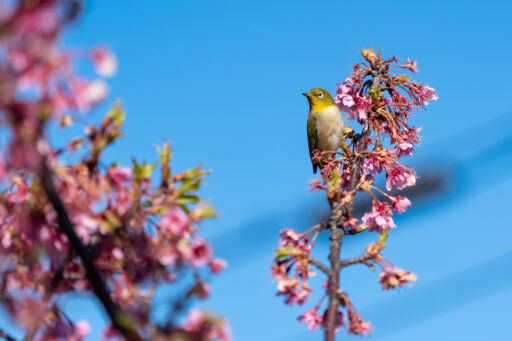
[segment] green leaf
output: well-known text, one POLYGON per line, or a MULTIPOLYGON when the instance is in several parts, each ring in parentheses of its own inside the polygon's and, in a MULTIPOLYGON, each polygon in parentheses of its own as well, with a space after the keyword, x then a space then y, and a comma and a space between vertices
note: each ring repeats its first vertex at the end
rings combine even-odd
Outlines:
POLYGON ((385 243, 387 239, 389 232, 387 231, 383 231, 380 235, 378 241, 382 243, 385 243))
POLYGON ((196 208, 193 212, 193 214, 202 219, 213 218, 217 217, 218 216, 213 206, 206 205, 208 206, 201 206, 196 208))
POLYGON ((132 159, 134 165, 133 168, 135 181, 138 181, 142 179, 148 179, 151 175, 153 171, 156 166, 156 164, 146 164, 144 161, 142 164, 138 164, 136 160, 137 159, 132 159))
POLYGON ((199 179, 194 179, 196 180, 185 180, 183 181, 181 186, 176 189, 176 192, 180 197, 190 192, 194 192, 198 190, 201 182, 203 182, 199 179))
POLYGON ((112 107, 107 114, 107 117, 112 119, 118 126, 122 126, 125 118, 125 113, 121 106, 121 105, 120 101, 117 101, 112 107))
POLYGON ((379 90, 374 87, 371 87, 370 92, 369 92, 372 97, 372 98, 379 99, 380 99, 380 94, 379 90))
POLYGON ((159 155, 159 159, 162 164, 167 164, 170 162, 171 154, 171 148, 169 143, 164 143, 161 149, 160 147, 156 146, 159 155))
POLYGON ((289 256, 291 251, 291 248, 289 247, 283 247, 277 250, 276 249, 276 254, 275 258, 276 260, 280 260, 289 256))
POLYGON ((199 197, 196 195, 188 195, 184 194, 179 197, 177 201, 179 204, 192 203, 198 203, 199 201, 199 197))

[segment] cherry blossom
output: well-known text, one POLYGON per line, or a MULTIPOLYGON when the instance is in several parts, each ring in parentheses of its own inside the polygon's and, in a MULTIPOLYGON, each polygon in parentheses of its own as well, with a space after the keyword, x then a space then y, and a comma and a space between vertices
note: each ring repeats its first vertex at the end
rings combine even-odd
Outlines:
POLYGON ((405 287, 412 282, 416 281, 417 277, 415 274, 411 273, 395 267, 391 268, 387 266, 379 276, 379 281, 382 285, 382 289, 385 290, 399 286, 405 287))
POLYGON ((430 100, 434 100, 436 101, 438 100, 438 96, 435 90, 431 87, 425 85, 422 85, 418 94, 419 101, 420 100, 424 105, 428 105, 430 100))
POLYGON ((92 50, 91 54, 91 58, 93 62, 95 70, 100 76, 107 77, 112 77, 117 71, 117 60, 115 55, 109 50, 103 47, 97 47, 92 50))
POLYGON ((397 197, 393 199, 392 207, 395 211, 399 213, 403 213, 412 205, 410 200, 409 199, 405 197, 397 196, 397 197))
POLYGON ((298 321, 306 323, 308 329, 312 330, 313 331, 317 330, 322 324, 324 320, 324 317, 322 316, 317 315, 317 311, 316 307, 313 311, 307 310, 301 315, 298 317, 298 321))
POLYGON ((397 227, 394 222, 391 216, 391 212, 390 207, 388 203, 384 202, 373 206, 371 211, 364 214, 362 218, 362 222, 369 227, 370 232, 374 231, 381 232, 390 230, 397 227))
POLYGON ((96 47, 81 53, 82 49, 64 50, 59 39, 67 24, 78 15, 79 3, 62 0, 37 0, 33 1, 12 1, 0 20, 2 39, 0 43, 0 111, 8 142, 8 148, 0 152, 0 180, 4 188, 0 194, 0 261, 5 265, 0 272, 2 304, 18 325, 27 330, 27 338, 38 340, 83 340, 91 331, 87 321, 72 321, 61 308, 69 293, 80 291, 95 294, 112 322, 101 337, 123 337, 131 340, 172 338, 229 340, 229 329, 225 319, 209 314, 191 314, 188 324, 173 318, 164 326, 154 320, 152 313, 156 288, 163 284, 170 285, 179 281, 181 287, 188 287, 188 293, 179 299, 185 314, 192 300, 208 298, 211 289, 205 277, 222 272, 228 263, 214 256, 214 251, 208 241, 201 236, 200 222, 215 216, 215 209, 199 198, 199 190, 205 176, 209 173, 200 166, 179 173, 171 172, 171 151, 169 143, 164 143, 155 154, 156 162, 147 164, 134 158, 131 165, 113 164, 106 166, 102 155, 123 135, 122 129, 126 115, 120 103, 116 102, 97 124, 91 124, 85 115, 108 97, 108 85, 102 77, 111 77, 117 72, 117 58, 107 47, 96 47), (84 133, 60 145, 51 143, 52 123, 58 123, 62 129, 77 125, 84 133), (84 58, 91 63, 99 77, 90 79, 78 75, 74 70, 78 58, 84 58))
POLYGON ((415 185, 416 181, 416 177, 415 173, 411 169, 400 166, 394 166, 389 169, 387 178, 386 179, 386 189, 391 192, 392 187, 396 187, 398 189, 402 189, 406 187, 415 185))

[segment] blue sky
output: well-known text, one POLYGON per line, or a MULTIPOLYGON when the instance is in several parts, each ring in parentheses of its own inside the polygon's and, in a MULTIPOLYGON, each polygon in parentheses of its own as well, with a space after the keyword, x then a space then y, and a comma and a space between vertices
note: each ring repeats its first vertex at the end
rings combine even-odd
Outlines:
MULTIPOLYGON (((313 178, 307 152, 306 127, 307 103, 301 93, 317 86, 331 90, 350 73, 350 64, 360 60, 359 49, 369 47, 382 50, 384 56, 417 59, 420 71, 415 78, 437 89, 440 99, 414 117, 415 124, 422 127, 423 142, 409 162, 425 180, 429 174, 441 174, 448 184, 441 190, 419 201, 413 209, 396 219, 398 230, 392 232, 384 254, 401 267, 413 270, 420 278, 412 288, 383 293, 377 282, 378 275, 363 268, 351 268, 341 274, 341 283, 364 318, 372 321, 375 330, 371 340, 429 340, 434 339, 506 340, 509 306, 512 301, 512 231, 508 213, 510 209, 512 130, 510 101, 512 70, 508 65, 512 54, 510 18, 512 3, 507 1, 392 1, 236 1, 89 1, 84 15, 64 36, 65 46, 94 46, 97 42, 108 44, 119 57, 119 73, 111 82, 111 100, 122 97, 127 111, 126 136, 106 157, 128 162, 131 156, 155 160, 154 145, 172 139, 174 168, 179 171, 203 162, 214 171, 202 193, 219 209, 222 218, 204 225, 204 232, 213 242, 217 254, 226 258, 232 266, 213 280, 213 294, 205 307, 229 317, 236 340, 322 340, 321 332, 311 333, 295 319, 315 302, 299 309, 284 306, 269 275, 271 253, 277 242, 277 232, 284 227, 307 229, 326 209, 325 197, 307 192, 307 180, 313 178)), ((74 319, 90 318, 95 329, 89 340, 96 340, 104 324, 103 312, 92 301, 82 298, 64 302, 74 319)), ((346 241, 343 254, 358 255, 375 236, 367 235, 346 241)), ((325 239, 316 244, 320 255, 328 249, 325 239)))

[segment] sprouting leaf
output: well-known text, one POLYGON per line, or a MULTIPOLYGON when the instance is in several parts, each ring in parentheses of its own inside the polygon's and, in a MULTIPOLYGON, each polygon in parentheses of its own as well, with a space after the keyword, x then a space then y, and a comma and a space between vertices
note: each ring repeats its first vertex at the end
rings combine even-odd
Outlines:
POLYGON ((156 147, 159 155, 159 159, 162 164, 167 164, 170 162, 171 156, 171 148, 169 143, 164 143, 162 146, 162 148, 158 147, 159 146, 156 147))
POLYGON ((125 118, 125 113, 121 106, 121 105, 120 101, 117 101, 112 107, 107 114, 106 117, 114 121, 118 126, 122 126, 125 118))
POLYGON ((148 179, 151 175, 153 171, 156 166, 156 164, 146 164, 145 161, 141 164, 137 163, 136 159, 132 159, 134 166, 133 165, 134 177, 135 181, 138 181, 142 179, 148 179))

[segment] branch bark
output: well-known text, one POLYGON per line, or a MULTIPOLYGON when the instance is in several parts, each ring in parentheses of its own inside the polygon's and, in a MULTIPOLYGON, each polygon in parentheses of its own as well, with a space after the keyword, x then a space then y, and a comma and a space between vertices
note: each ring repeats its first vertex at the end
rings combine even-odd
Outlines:
POLYGON ((330 271, 328 267, 318 260, 309 255, 308 260, 308 262, 314 265, 320 270, 326 274, 328 275, 330 271))
POLYGON ((18 340, 14 338, 2 330, 0 330, 0 338, 1 338, 7 341, 16 341, 18 340))
POLYGON ((364 253, 366 254, 360 255, 362 256, 355 257, 341 261, 341 268, 343 268, 351 265, 358 264, 363 263, 361 264, 371 265, 369 262, 373 256, 370 254, 364 253))
MULTIPOLYGON (((346 218, 353 208, 353 203, 341 205, 340 201, 331 202, 331 211, 329 225, 331 234, 330 239, 330 255, 329 253, 330 269, 328 275, 328 286, 327 293, 329 300, 325 324, 325 341, 335 341, 336 320, 340 303, 338 298, 339 294, 339 280, 341 269, 345 266, 351 265, 352 260, 348 260, 343 263, 340 259, 341 249, 345 233, 343 228, 343 224, 346 218)), ((351 168, 350 180, 346 190, 349 192, 355 192, 359 183, 362 161, 361 157, 354 157, 350 164, 351 168)), ((383 75, 387 72, 387 65, 382 65, 378 68, 372 68, 371 73, 372 77, 371 86, 381 91, 389 87, 383 75)), ((369 133, 369 124, 367 120, 361 133, 354 137, 356 145, 355 149, 356 155, 366 148, 366 138, 369 133)), ((364 263, 364 261, 359 261, 359 263, 364 263)))
POLYGON ((52 177, 52 173, 46 164, 44 159, 40 176, 43 189, 57 214, 57 218, 59 227, 69 240, 72 248, 80 258, 87 272, 87 277, 95 294, 103 306, 111 320, 113 325, 123 336, 126 340, 135 341, 142 341, 136 330, 134 325, 131 320, 131 316, 121 310, 112 299, 108 290, 98 270, 94 264, 94 257, 90 252, 82 243, 75 231, 66 209, 60 197, 55 188, 52 177))
POLYGON ((329 226, 331 234, 330 239, 330 250, 329 259, 331 267, 328 277, 328 285, 327 292, 329 299, 325 324, 325 341, 334 341, 335 337, 336 321, 339 304, 338 298, 339 282, 339 275, 341 270, 340 255, 344 233, 343 226, 344 217, 342 213, 342 205, 338 202, 334 202, 331 207, 331 212, 329 226))

